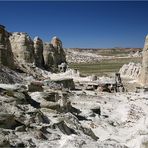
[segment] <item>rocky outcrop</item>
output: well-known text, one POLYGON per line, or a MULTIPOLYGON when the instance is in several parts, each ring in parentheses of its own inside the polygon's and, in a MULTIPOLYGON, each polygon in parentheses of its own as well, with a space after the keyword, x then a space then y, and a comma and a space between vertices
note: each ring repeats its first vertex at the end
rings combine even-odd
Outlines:
POLYGON ((66 62, 66 56, 62 46, 62 42, 59 38, 55 37, 53 37, 51 41, 52 46, 53 44, 55 55, 55 61, 54 61, 56 65, 56 66, 62 64, 60 63, 66 62))
POLYGON ((59 65, 64 62, 66 62, 66 56, 62 46, 62 43, 60 39, 56 37, 53 37, 51 41, 51 43, 45 43, 44 46, 44 54, 45 66, 48 69, 52 68, 50 67, 58 68, 58 64, 59 65))
POLYGON ((140 79, 139 78, 140 83, 144 85, 148 85, 148 35, 147 35, 145 40, 145 44, 143 50, 143 55, 142 66, 141 70, 140 79))
POLYGON ((64 136, 76 136, 75 139, 77 140, 81 137, 88 139, 92 142, 97 142, 98 138, 93 132, 90 128, 81 125, 81 124, 77 118, 73 113, 72 107, 70 103, 68 94, 65 92, 54 91, 50 91, 45 89, 44 92, 38 92, 28 93, 27 88, 23 85, 10 85, 0 84, 0 112, 1 110, 0 116, 1 136, 0 146, 5 147, 8 145, 8 147, 26 147, 24 146, 32 147, 36 147, 40 143, 44 144, 48 146, 55 147, 60 147, 59 139, 62 143, 64 136), (4 141, 6 137, 7 141, 4 141))
POLYGON ((43 52, 43 42, 39 37, 35 37, 34 40, 34 46, 35 60, 35 65, 38 67, 42 67, 40 68, 44 67, 44 63, 43 52))
POLYGON ((140 63, 136 63, 130 62, 129 64, 125 64, 120 68, 119 73, 120 73, 122 77, 126 77, 136 79, 139 77, 141 70, 141 64, 140 63))
POLYGON ((10 84, 15 83, 19 83, 23 81, 23 80, 22 76, 18 73, 14 71, 9 68, 2 66, 0 68, 0 83, 10 84))
POLYGON ((12 51, 15 57, 19 62, 32 63, 35 61, 34 56, 34 48, 33 44, 34 46, 33 42, 30 37, 27 33, 17 32, 15 33, 11 33, 13 34, 9 37, 12 48, 12 51))
POLYGON ((61 49, 62 47, 62 42, 59 38, 55 36, 55 37, 52 38, 51 43, 52 44, 54 48, 61 49))
POLYGON ((13 56, 11 49, 10 41, 9 40, 9 36, 10 34, 6 31, 4 26, 0 25, 0 65, 3 65, 8 66, 12 68, 14 67, 14 63, 13 56))
POLYGON ((72 78, 64 78, 62 79, 58 79, 52 80, 54 83, 59 84, 63 87, 62 88, 73 90, 74 88, 75 90, 75 86, 74 82, 72 78))
POLYGON ((43 53, 45 65, 45 69, 49 70, 56 64, 54 63, 55 59, 54 48, 52 45, 53 44, 48 43, 44 43, 44 49, 43 53))
POLYGON ((0 25, 0 65, 9 66, 10 68, 14 67, 15 64, 16 68, 26 73, 27 69, 29 69, 29 71, 33 71, 34 66, 41 68, 41 69, 45 69, 49 71, 58 71, 58 65, 65 62, 66 64, 66 58, 65 53, 62 46, 62 42, 59 38, 55 37, 52 38, 51 43, 43 43, 43 42, 39 37, 35 37, 33 42, 30 36, 26 33, 22 32, 19 32, 9 33, 6 31, 4 26, 0 25))

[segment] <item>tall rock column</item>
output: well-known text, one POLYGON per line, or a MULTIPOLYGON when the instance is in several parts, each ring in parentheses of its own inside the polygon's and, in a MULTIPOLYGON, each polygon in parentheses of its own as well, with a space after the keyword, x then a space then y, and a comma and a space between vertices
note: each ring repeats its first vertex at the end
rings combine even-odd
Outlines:
POLYGON ((43 52, 45 64, 45 68, 48 70, 52 69, 56 69, 59 67, 57 66, 64 62, 66 62, 66 56, 62 46, 62 42, 59 38, 55 37, 53 37, 51 41, 51 43, 44 43, 44 52, 43 52))
POLYGON ((17 60, 17 61, 22 62, 31 63, 35 62, 34 55, 34 44, 30 37, 27 33, 25 33, 19 32, 21 33, 15 32, 17 33, 13 33, 10 37, 10 39, 9 37, 11 43, 12 49, 12 51, 14 55, 17 60))
POLYGON ((57 66, 64 62, 66 62, 66 56, 62 46, 62 42, 59 38, 55 36, 55 37, 52 38, 51 43, 52 44, 54 48, 54 51, 55 55, 54 53, 54 58, 55 60, 54 61, 57 66))
POLYGON ((43 68, 44 66, 43 50, 43 42, 39 37, 35 37, 34 40, 34 46, 35 60, 35 65, 38 67, 43 68))
POLYGON ((9 36, 10 34, 5 30, 5 26, 1 25, 0 26, 0 65, 4 65, 9 67, 12 68, 14 67, 14 63, 13 54, 11 48, 10 42, 9 40, 9 36))
POLYGON ((148 86, 148 35, 147 35, 145 40, 145 44, 143 50, 143 54, 142 65, 140 77, 140 83, 145 86, 148 86))
POLYGON ((54 64, 54 48, 52 44, 48 43, 44 43, 44 49, 43 53, 45 65, 45 69, 47 70, 51 70, 53 68, 54 64))

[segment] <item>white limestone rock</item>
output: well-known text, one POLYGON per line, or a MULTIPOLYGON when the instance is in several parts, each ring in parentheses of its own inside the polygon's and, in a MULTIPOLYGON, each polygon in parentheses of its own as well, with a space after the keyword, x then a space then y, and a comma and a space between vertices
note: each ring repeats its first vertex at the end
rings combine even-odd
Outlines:
POLYGON ((145 44, 143 50, 143 54, 142 65, 140 79, 139 80, 142 85, 148 85, 148 35, 147 35, 145 40, 145 44))
POLYGON ((35 61, 34 56, 34 49, 33 42, 29 35, 27 33, 19 32, 14 32, 16 33, 11 33, 13 34, 9 37, 12 49, 12 51, 16 59, 20 62, 33 63, 35 61))
POLYGON ((140 76, 141 68, 141 64, 140 63, 136 63, 130 62, 129 64, 125 64, 120 68, 119 73, 120 73, 122 77, 126 77, 134 79, 136 79, 140 76))

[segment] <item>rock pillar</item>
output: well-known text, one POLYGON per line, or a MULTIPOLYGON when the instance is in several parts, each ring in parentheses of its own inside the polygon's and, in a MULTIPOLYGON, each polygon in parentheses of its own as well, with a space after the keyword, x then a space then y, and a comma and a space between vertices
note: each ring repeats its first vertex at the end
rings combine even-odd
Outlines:
POLYGON ((145 40, 145 44, 143 50, 143 54, 142 65, 140 77, 140 83, 145 86, 147 85, 148 87, 148 35, 147 35, 145 40))

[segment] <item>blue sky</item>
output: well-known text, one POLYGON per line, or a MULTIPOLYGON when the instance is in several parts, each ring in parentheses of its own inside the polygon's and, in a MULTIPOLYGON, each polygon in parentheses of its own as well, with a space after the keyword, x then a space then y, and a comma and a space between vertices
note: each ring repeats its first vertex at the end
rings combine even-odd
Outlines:
POLYGON ((33 38, 37 36, 41 37, 45 41, 50 41, 53 36, 58 36, 63 42, 64 47, 73 47, 96 48, 123 47, 143 47, 145 37, 148 32, 148 1, 138 2, 127 1, 122 2, 114 1, 80 1, 45 1, 43 2, 39 1, 25 2, 21 1, 11 2, 4 2, 0 1, 0 23, 6 26, 7 30, 13 32, 26 32, 33 38))

